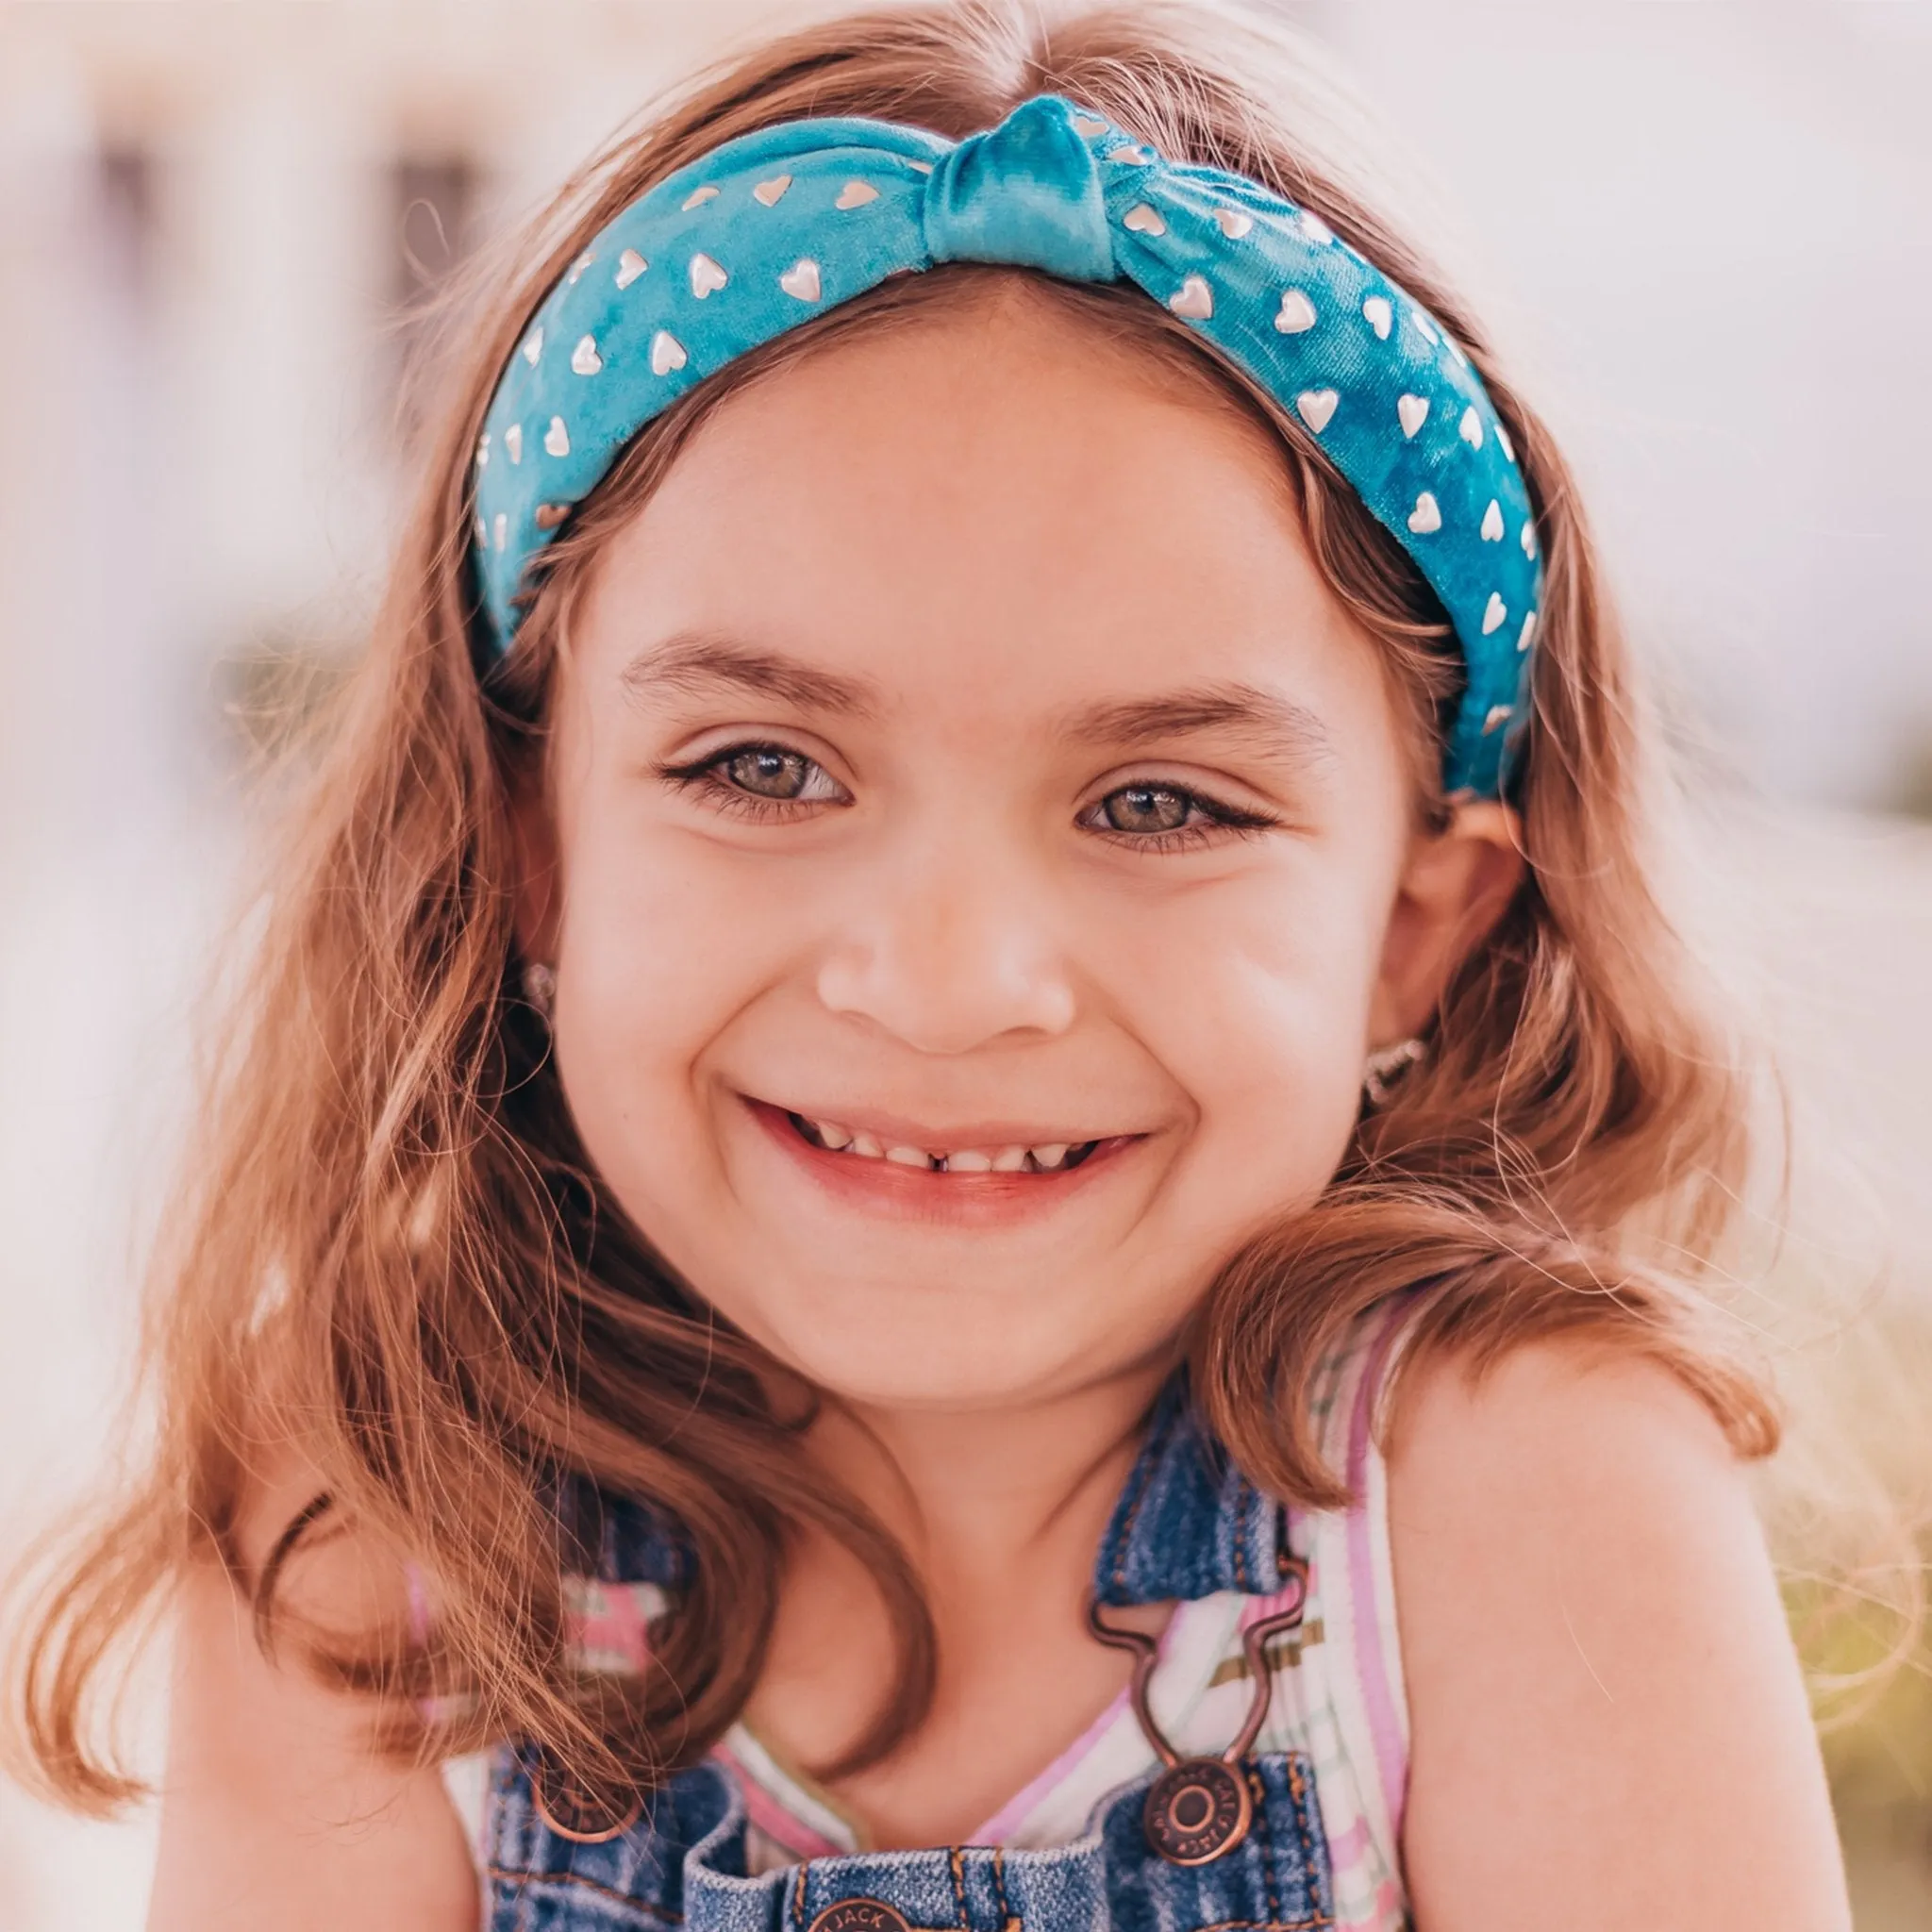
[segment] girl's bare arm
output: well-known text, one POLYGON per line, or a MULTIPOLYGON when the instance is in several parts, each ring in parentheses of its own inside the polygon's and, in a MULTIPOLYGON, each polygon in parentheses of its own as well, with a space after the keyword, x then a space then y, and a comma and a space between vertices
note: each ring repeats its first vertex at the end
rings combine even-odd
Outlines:
MULTIPOLYGON (((270 1661, 257 1645, 247 1604, 219 1562, 198 1564, 182 1589, 158 1862, 148 1932, 258 1932, 263 1925, 292 1932, 475 1932, 480 1908, 471 1853, 438 1771, 387 1762, 373 1747, 370 1703, 324 1687, 297 1664, 270 1661)), ((349 1539, 341 1539, 306 1559, 289 1583, 305 1611, 331 1624, 367 1609, 374 1586, 349 1539)))
POLYGON ((1420 1370, 1390 1451, 1391 1528, 1413 1728, 1412 1782, 1403 1841, 1419 1932, 1603 1932, 1640 1924, 1660 1932, 1749 1925, 1756 1932, 1847 1932, 1851 1922, 1826 1787, 1781 1603, 1741 1470, 1702 1405, 1659 1367, 1548 1341, 1518 1350, 1474 1386, 1453 1363, 1420 1370))

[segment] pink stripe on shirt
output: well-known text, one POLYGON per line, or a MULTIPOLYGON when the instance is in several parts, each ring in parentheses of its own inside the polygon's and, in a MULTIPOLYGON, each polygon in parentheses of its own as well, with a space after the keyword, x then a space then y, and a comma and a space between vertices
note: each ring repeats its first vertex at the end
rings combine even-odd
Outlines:
POLYGON ((1400 1312, 1400 1303, 1373 1342, 1357 1381, 1350 1425, 1347 1479, 1357 1499, 1348 1514, 1347 1553, 1357 1674, 1391 1829, 1399 1840, 1407 1780, 1407 1754, 1391 1688, 1391 1679, 1376 1607, 1378 1599, 1372 1538, 1374 1514, 1366 1490, 1373 1407, 1400 1312))

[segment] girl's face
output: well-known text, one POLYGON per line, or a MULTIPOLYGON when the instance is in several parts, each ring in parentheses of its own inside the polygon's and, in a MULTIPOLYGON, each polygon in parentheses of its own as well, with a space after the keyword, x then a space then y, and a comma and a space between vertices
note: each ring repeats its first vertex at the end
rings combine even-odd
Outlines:
POLYGON ((1276 447, 1229 404, 1023 292, 837 342, 725 400, 597 562, 560 668, 547 808, 533 823, 525 924, 533 957, 555 960, 558 1065, 582 1140, 617 1198, 671 1265, 741 1329, 821 1386, 864 1404, 969 1406, 1045 1396, 1147 1363, 1166 1348, 1233 1251, 1323 1190, 1349 1141, 1366 1052, 1424 1024, 1457 951, 1504 902, 1516 875, 1503 810, 1476 808, 1439 839, 1417 834, 1398 719, 1374 650, 1312 565, 1276 447))

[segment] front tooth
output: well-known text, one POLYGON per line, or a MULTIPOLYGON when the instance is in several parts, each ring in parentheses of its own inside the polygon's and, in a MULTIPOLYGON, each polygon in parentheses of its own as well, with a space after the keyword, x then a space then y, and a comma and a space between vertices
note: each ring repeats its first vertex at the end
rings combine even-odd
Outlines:
POLYGON ((835 1151, 843 1151, 852 1145, 855 1138, 851 1130, 834 1123, 814 1120, 813 1125, 826 1147, 835 1151))
POLYGON ((930 1167, 930 1158, 922 1150, 900 1146, 886 1149, 885 1158, 888 1161, 911 1167, 925 1168, 930 1167))
POLYGON ((992 1171, 994 1164, 993 1157, 981 1150, 964 1150, 948 1154, 946 1164, 949 1172, 985 1173, 992 1171))
POLYGON ((1028 1151, 1024 1145, 1001 1149, 992 1158, 991 1167, 994 1172, 1008 1173, 1020 1172, 1024 1168, 1028 1151))
POLYGON ((868 1133, 861 1131, 855 1134, 846 1151, 870 1158, 881 1158, 885 1151, 882 1144, 868 1133))
POLYGON ((1070 1143, 1053 1143, 1047 1145, 1035 1147, 1029 1150, 1036 1166, 1041 1171, 1055 1170, 1063 1164, 1070 1143))

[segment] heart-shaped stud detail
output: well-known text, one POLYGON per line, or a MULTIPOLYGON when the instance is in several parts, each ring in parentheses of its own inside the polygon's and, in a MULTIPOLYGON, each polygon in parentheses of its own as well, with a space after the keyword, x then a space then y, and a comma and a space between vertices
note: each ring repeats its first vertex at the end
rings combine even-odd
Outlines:
POLYGON ((929 175, 933 173, 933 163, 926 161, 911 160, 906 164, 914 171, 923 175, 929 175))
POLYGON ((1414 508, 1407 520, 1408 529, 1418 535, 1437 532, 1441 526, 1441 518, 1439 504, 1431 492, 1424 491, 1418 495, 1414 508))
POLYGON ((1123 218, 1123 226, 1130 231, 1155 236, 1165 235, 1168 226, 1158 210, 1143 202, 1133 206, 1123 218))
POLYGON ((1204 320, 1212 316, 1213 301, 1211 289, 1204 277, 1196 274, 1188 275, 1174 294, 1170 297, 1168 305, 1174 313, 1186 319, 1204 320))
POLYGON ((646 259, 635 249, 625 248, 620 256, 614 277, 616 287, 621 290, 625 289, 644 273, 648 266, 646 259))
POLYGON ((817 302, 821 297, 822 289, 820 265, 812 258, 803 257, 778 277, 780 287, 788 295, 804 302, 817 302))
POLYGON ((1072 124, 1076 131, 1085 138, 1091 139, 1105 133, 1108 125, 1105 120, 1083 114, 1074 114, 1072 118, 1072 124))
POLYGON ((1481 420, 1474 406, 1471 404, 1465 410, 1458 425, 1458 434, 1472 448, 1480 449, 1483 440, 1483 427, 1481 420))
POLYGON ((574 286, 596 258, 593 251, 586 250, 577 257, 572 264, 566 275, 566 286, 574 286))
POLYGON ((567 429, 562 417, 553 415, 543 439, 543 447, 548 454, 556 458, 569 456, 571 447, 567 429))
POLYGON ((1504 533, 1504 521, 1499 503, 1492 498, 1486 510, 1480 527, 1481 541, 1501 542, 1504 533))
POLYGON ((691 257, 690 267, 690 281, 693 296, 702 301, 710 293, 726 286, 728 277, 722 266, 707 254, 700 252, 691 257))
POLYGON ((1507 609, 1499 592, 1492 592, 1486 608, 1481 627, 1484 636, 1492 634, 1507 620, 1507 609))
POLYGON ((1516 459, 1513 444, 1504 425, 1499 422, 1494 428, 1494 434, 1498 444, 1507 459, 1514 463, 1516 459))
POLYGON ((577 375, 588 376, 600 373, 604 365, 593 337, 586 333, 576 344, 571 357, 571 368, 577 375))
POLYGON ((1274 325, 1276 330, 1284 334, 1300 334, 1313 327, 1317 320, 1316 310, 1308 297, 1299 289, 1291 289, 1284 291, 1274 325))
POLYGON ((1425 316, 1419 310, 1411 309, 1410 320, 1416 330, 1425 341, 1433 345, 1439 344, 1441 340, 1440 334, 1425 316))
POLYGON ((1431 407, 1429 399, 1410 393, 1399 395, 1397 406, 1398 416, 1405 439, 1413 439, 1426 420, 1431 407))
POLYGON ((769 208, 774 205, 784 194, 791 184, 792 176, 787 173, 755 184, 752 191, 753 197, 762 205, 769 208))
POLYGON ((1319 217, 1304 209, 1299 216, 1300 226, 1306 239, 1315 245, 1324 246, 1333 243, 1337 239, 1333 230, 1319 217))
POLYGON ((1254 226, 1253 218, 1246 210, 1218 206, 1214 210, 1214 217, 1224 237, 1230 240, 1240 239, 1247 234, 1254 226))
POLYGON ((1537 553, 1537 538, 1533 522, 1525 522, 1522 531, 1520 540, 1521 547, 1525 558, 1533 559, 1537 553))
POLYGON ((867 182, 855 179, 845 183, 835 201, 835 207, 841 210, 849 210, 878 199, 878 190, 867 182))
POLYGON ((543 503, 538 505, 534 511, 534 521, 539 529, 551 530, 561 525, 571 513, 572 505, 558 503, 543 503))
POLYGON ((1457 341, 1452 337, 1444 335, 1443 342, 1456 361, 1465 368, 1469 367, 1467 355, 1457 341))
POLYGON ((1333 388, 1301 392, 1296 399, 1296 409, 1312 432, 1320 435, 1333 418, 1340 400, 1338 392, 1333 388))
POLYGON ((1538 623, 1538 613, 1532 609, 1525 617, 1520 631, 1517 645, 1518 653, 1525 653, 1531 649, 1538 623))
POLYGON ((490 433, 486 430, 480 435, 475 455, 475 465, 479 471, 487 467, 490 459, 491 439, 490 433))
POLYGON ((503 444, 511 464, 520 464, 522 450, 523 433, 521 424, 513 423, 504 430, 503 444))
POLYGON ((1488 736, 1514 715, 1514 706, 1499 705, 1491 708, 1486 715, 1483 726, 1483 734, 1488 736))
POLYGON ((1380 340, 1387 341, 1391 335, 1393 320, 1393 311, 1389 300, 1380 296, 1372 296, 1363 301, 1361 312, 1380 340))
POLYGON ((527 363, 533 367, 539 362, 542 349, 544 335, 543 329, 540 326, 533 330, 523 345, 522 352, 527 363))
POLYGON ((683 210, 688 211, 716 197, 721 191, 715 186, 706 185, 694 189, 685 199, 681 205, 683 210))
POLYGON ((1122 143, 1106 151, 1106 158, 1112 161, 1138 166, 1151 165, 1152 156, 1139 146, 1128 143, 1122 143))
POLYGON ((684 367, 688 359, 686 349, 668 330, 658 329, 653 337, 650 351, 650 364, 653 374, 661 376, 684 367))
POLYGON ((505 550, 507 544, 508 516, 506 512, 497 512, 493 519, 492 546, 499 553, 505 550))

